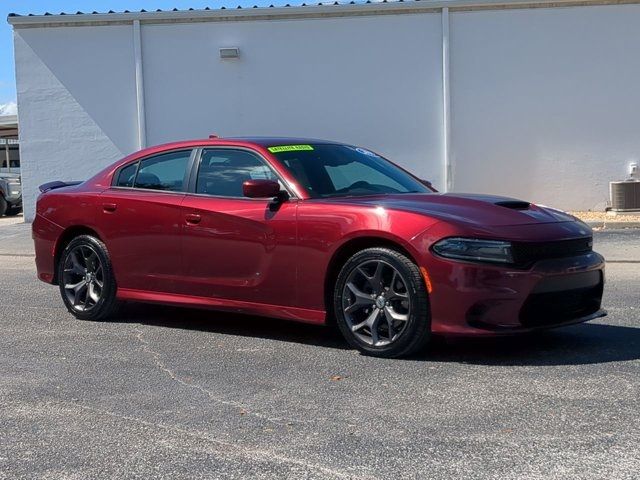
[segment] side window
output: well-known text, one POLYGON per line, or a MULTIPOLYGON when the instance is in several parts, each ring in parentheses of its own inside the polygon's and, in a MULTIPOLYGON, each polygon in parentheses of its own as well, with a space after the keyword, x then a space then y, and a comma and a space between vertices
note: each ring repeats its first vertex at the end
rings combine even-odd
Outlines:
POLYGON ((221 149, 208 149, 203 152, 201 161, 197 176, 196 193, 230 197, 243 197, 242 185, 244 181, 254 179, 263 179, 278 180, 269 166, 257 155, 243 150, 221 149))
POLYGON ((121 187, 133 187, 134 183, 135 175, 137 171, 138 166, 138 162, 136 162, 127 166, 120 170, 117 181, 115 185, 121 187))
POLYGON ((137 174, 135 180, 134 186, 138 188, 169 191, 180 192, 185 190, 184 186, 187 167, 191 153, 190 150, 182 151, 163 154, 142 160, 137 174))

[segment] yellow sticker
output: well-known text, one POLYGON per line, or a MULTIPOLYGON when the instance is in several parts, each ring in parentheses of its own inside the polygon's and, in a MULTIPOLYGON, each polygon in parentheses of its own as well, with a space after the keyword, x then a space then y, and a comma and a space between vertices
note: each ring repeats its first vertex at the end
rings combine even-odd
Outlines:
POLYGON ((310 145, 288 145, 284 146, 274 146, 268 148, 269 152, 274 153, 288 152, 295 151, 312 151, 315 149, 310 145))

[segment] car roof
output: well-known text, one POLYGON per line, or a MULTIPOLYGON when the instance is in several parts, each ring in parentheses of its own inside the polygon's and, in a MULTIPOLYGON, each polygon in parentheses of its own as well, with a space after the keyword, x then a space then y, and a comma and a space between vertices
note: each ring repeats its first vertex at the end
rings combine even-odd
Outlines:
POLYGON ((227 141, 239 141, 251 143, 266 147, 284 145, 309 144, 341 144, 341 142, 318 139, 303 137, 280 137, 258 136, 240 136, 238 137, 222 137, 218 140, 227 141))
POLYGON ((133 153, 120 161, 114 166, 117 168, 127 163, 138 160, 150 155, 159 154, 172 150, 187 148, 223 146, 254 146, 264 148, 275 146, 292 145, 319 144, 332 145, 346 145, 339 142, 309 138, 253 136, 239 137, 224 137, 210 136, 210 138, 179 141, 151 146, 133 153))

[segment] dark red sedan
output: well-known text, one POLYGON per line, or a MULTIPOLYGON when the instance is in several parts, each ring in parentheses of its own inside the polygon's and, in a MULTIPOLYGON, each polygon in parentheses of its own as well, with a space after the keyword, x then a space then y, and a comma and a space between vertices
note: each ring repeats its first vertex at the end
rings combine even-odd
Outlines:
POLYGON ((488 195, 438 194, 425 182, 369 150, 335 142, 284 138, 214 138, 158 146, 130 155, 83 183, 53 182, 42 186, 33 227, 39 279, 59 286, 65 306, 78 318, 95 320, 109 318, 120 301, 138 301, 229 310, 319 324, 335 321, 349 343, 370 355, 393 357, 411 354, 427 345, 431 334, 490 335, 523 332, 581 322, 604 315, 600 307, 604 281, 604 259, 592 250, 592 232, 588 226, 564 212, 518 200, 488 195))

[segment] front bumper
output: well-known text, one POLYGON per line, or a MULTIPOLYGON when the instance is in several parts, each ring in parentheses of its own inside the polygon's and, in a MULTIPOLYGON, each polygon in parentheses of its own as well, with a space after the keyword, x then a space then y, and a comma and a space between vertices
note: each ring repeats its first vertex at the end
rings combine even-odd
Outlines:
POLYGON ((592 252, 577 256, 539 261, 527 270, 459 262, 436 259, 437 264, 431 268, 433 288, 431 296, 432 329, 434 333, 454 335, 496 335, 527 332, 584 322, 607 314, 600 308, 604 283, 604 258, 597 253, 592 252))
POLYGON ((7 190, 5 194, 5 198, 7 202, 13 205, 22 205, 22 198, 21 185, 9 184, 7 190))

